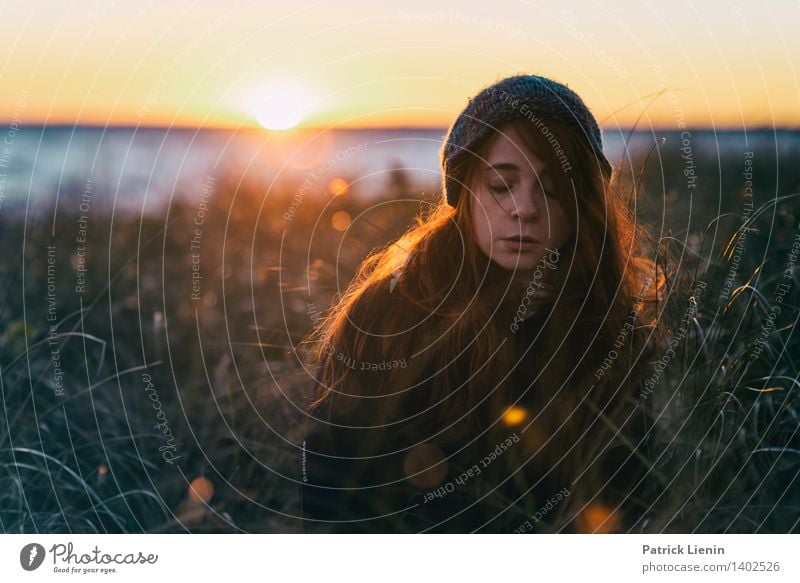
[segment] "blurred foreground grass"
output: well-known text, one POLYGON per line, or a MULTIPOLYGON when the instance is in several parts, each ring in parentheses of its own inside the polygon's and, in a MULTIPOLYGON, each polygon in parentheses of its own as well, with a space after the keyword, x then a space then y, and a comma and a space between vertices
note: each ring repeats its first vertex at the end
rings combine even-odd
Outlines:
MULTIPOLYGON (((137 216, 91 211, 81 224, 80 191, 62 193, 57 214, 44 204, 26 211, 22 205, 4 207, 0 235, 5 257, 0 265, 0 387, 4 406, 0 421, 0 528, 6 532, 292 532, 302 530, 298 502, 300 422, 309 384, 300 355, 292 350, 338 291, 345 288, 363 256, 402 233, 434 198, 410 192, 400 171, 393 177, 392 204, 378 205, 360 199, 339 183, 340 196, 311 197, 293 204, 296 187, 272 188, 218 177, 204 208, 195 196, 175 201, 162 214, 137 216), (83 293, 76 292, 81 264, 86 267, 83 293)), ((798 406, 798 276, 789 263, 800 225, 796 185, 775 196, 775 184, 756 187, 754 210, 743 224, 743 192, 732 185, 724 196, 731 209, 722 209, 713 197, 689 199, 668 188, 665 199, 652 177, 641 188, 637 213, 651 223, 661 250, 678 267, 669 273, 673 289, 661 322, 670 338, 680 337, 673 359, 662 369, 652 396, 661 411, 661 455, 651 462, 671 480, 658 504, 670 518, 650 528, 672 532, 797 532, 800 519, 800 450, 798 406), (692 301, 682 290, 699 289, 704 290, 684 330, 680 320, 692 301)), ((666 176, 680 175, 679 160, 660 169, 666 176)))

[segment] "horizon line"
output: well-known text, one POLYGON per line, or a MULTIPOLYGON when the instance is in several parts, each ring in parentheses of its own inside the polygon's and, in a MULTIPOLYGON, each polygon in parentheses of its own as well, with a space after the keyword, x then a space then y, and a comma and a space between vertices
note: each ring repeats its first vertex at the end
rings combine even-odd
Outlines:
MULTIPOLYGON (((19 126, 16 131, 21 131, 27 128, 69 129, 154 130, 186 131, 191 130, 199 131, 240 132, 256 132, 268 134, 287 135, 294 133, 315 133, 326 131, 436 131, 448 132, 449 126, 407 125, 361 126, 300 126, 283 130, 271 130, 254 125, 232 126, 162 125, 164 124, 140 125, 123 123, 106 125, 93 123, 80 124, 58 123, 50 124, 39 122, 19 126)), ((800 131, 800 126, 778 125, 759 125, 748 128, 740 126, 706 126, 698 125, 681 128, 670 126, 654 126, 650 128, 639 128, 628 126, 606 126, 600 124, 601 129, 624 132, 660 132, 695 131, 740 132, 773 131, 777 132, 800 131)), ((0 126, 10 127, 13 120, 0 120, 0 126)))

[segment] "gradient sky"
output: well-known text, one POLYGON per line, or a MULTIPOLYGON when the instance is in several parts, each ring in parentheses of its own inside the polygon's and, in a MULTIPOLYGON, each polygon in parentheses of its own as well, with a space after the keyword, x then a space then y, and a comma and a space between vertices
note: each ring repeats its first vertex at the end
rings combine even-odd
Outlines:
POLYGON ((794 61, 800 54, 800 6, 797 2, 731 1, 681 1, 555 2, 511 0, 495 2, 407 1, 393 8, 383 3, 349 0, 313 2, 199 1, 143 2, 139 0, 48 1, 14 0, 0 3, 0 35, 2 39, 0 120, 20 119, 23 125, 47 124, 257 126, 257 116, 272 112, 285 117, 296 107, 303 109, 303 125, 352 127, 385 126, 446 127, 476 89, 510 73, 527 72, 550 76, 575 88, 606 127, 631 125, 644 111, 643 125, 670 128, 682 117, 688 125, 734 128, 774 125, 800 128, 800 83, 794 61), (289 104, 268 107, 278 87, 288 94, 289 104), (650 104, 651 95, 665 88, 669 91, 650 104))

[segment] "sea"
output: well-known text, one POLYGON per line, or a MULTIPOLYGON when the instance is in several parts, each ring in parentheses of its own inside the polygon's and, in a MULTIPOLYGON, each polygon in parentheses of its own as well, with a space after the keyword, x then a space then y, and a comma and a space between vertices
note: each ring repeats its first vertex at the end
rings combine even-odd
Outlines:
MULTIPOLYGON (((436 192, 441 186, 440 152, 447 129, 342 129, 293 131, 289 133, 181 128, 56 126, 27 126, 7 133, 0 151, 0 207, 41 206, 75 199, 74 195, 91 187, 95 211, 100 204, 117 212, 157 213, 177 197, 198 197, 211 177, 235 186, 255 180, 266 194, 273 188, 303 188, 303 184, 327 184, 341 178, 358 197, 384 197, 389 190, 393 171, 402 170, 415 192, 436 192)), ((763 128, 746 131, 699 129, 632 130, 623 128, 603 128, 603 139, 606 156, 615 164, 654 149, 678 149, 690 142, 693 156, 725 158, 749 151, 767 152, 787 162, 800 160, 800 130, 763 128)))

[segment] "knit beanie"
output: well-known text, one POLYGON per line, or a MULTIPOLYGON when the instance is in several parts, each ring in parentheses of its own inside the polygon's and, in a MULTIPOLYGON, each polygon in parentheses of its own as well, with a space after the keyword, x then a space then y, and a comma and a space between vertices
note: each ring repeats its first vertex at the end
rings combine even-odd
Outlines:
POLYGON ((477 150, 490 133, 509 121, 517 119, 527 119, 532 123, 532 127, 545 134, 549 132, 544 120, 551 118, 576 127, 595 152, 598 161, 610 175, 612 168, 602 150, 601 131, 595 119, 580 97, 566 86, 547 78, 534 75, 515 75, 501 80, 483 89, 472 98, 450 127, 440 152, 445 198, 449 205, 456 206, 461 186, 452 171, 462 157, 477 150))

